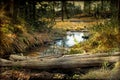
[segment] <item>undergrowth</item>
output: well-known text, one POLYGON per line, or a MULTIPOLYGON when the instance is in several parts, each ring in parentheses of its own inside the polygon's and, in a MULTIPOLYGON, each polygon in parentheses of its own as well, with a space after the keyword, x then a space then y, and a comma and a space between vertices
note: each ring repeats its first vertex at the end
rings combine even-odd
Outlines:
POLYGON ((79 53, 87 52, 92 53, 96 53, 101 52, 99 53, 106 52, 110 52, 119 51, 120 37, 120 33, 118 27, 119 29, 118 24, 118 22, 114 20, 114 22, 112 19, 108 21, 106 21, 103 23, 102 23, 95 25, 89 29, 91 33, 91 35, 89 39, 81 43, 76 45, 73 47, 72 47, 71 51, 74 51, 75 54, 75 52, 79 53), (78 51, 79 49, 79 52, 78 51))
POLYGON ((13 18, 10 17, 5 14, 4 10, 0 10, 1 14, 0 12, 0 57, 4 57, 5 58, 9 57, 10 54, 14 53, 18 53, 25 52, 25 51, 30 49, 36 46, 42 45, 45 41, 45 40, 50 41, 51 38, 49 37, 52 37, 47 35, 49 34, 45 33, 41 33, 41 34, 38 32, 34 32, 32 27, 23 19, 21 18, 17 18, 16 22, 14 24, 13 20, 14 22, 13 18))
MULTIPOLYGON (((120 62, 119 61, 114 64, 112 65, 114 66, 111 70, 109 67, 97 69, 98 70, 94 69, 96 70, 89 70, 89 72, 85 74, 79 75, 79 79, 101 79, 114 80, 119 80, 120 78, 119 73, 120 75, 120 62)), ((104 67, 103 65, 102 67, 104 67)))

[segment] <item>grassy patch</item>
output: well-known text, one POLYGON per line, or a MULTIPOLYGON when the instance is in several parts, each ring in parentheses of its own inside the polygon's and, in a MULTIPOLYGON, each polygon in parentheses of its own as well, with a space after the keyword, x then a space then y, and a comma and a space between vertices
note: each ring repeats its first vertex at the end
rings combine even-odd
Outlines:
MULTIPOLYGON (((113 69, 109 69, 108 67, 99 69, 95 70, 91 70, 87 73, 85 74, 79 75, 79 79, 104 79, 115 80, 119 80, 120 78, 119 73, 120 75, 120 61, 119 61, 117 62, 116 62, 113 69)), ((104 67, 104 65, 102 66, 104 67)))
POLYGON ((84 26, 81 22, 81 24, 69 22, 69 21, 64 22, 60 21, 62 22, 56 22, 56 23, 55 27, 60 28, 64 30, 78 30, 82 28, 84 28, 84 26))
POLYGON ((106 21, 103 25, 102 23, 100 24, 94 25, 91 29, 90 27, 91 34, 90 39, 82 43, 76 45, 71 49, 75 49, 77 48, 78 50, 78 47, 80 51, 83 51, 91 53, 96 53, 101 52, 99 53, 106 52, 110 52, 119 51, 120 38, 120 34, 118 29, 118 25, 117 24, 119 23, 112 21, 106 21))
POLYGON ((99 23, 103 22, 102 23, 105 21, 101 19, 99 20, 95 20, 94 18, 84 17, 86 18, 82 18, 76 19, 78 18, 72 18, 68 20, 64 21, 56 21, 56 25, 55 23, 54 28, 59 28, 65 30, 74 30, 78 31, 81 30, 86 27, 87 28, 91 27, 96 24, 99 23))
POLYGON ((101 69, 97 70, 91 70, 87 73, 83 75, 80 76, 80 79, 109 79, 110 75, 110 70, 104 69, 101 69))

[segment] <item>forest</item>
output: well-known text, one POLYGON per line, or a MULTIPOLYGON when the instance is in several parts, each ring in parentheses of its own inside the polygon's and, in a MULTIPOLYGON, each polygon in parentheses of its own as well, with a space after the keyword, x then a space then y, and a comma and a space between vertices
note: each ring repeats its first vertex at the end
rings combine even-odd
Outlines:
POLYGON ((119 80, 120 68, 120 0, 60 0, 20 0, 0 0, 0 80, 37 80, 46 79, 83 79, 102 79, 119 80))

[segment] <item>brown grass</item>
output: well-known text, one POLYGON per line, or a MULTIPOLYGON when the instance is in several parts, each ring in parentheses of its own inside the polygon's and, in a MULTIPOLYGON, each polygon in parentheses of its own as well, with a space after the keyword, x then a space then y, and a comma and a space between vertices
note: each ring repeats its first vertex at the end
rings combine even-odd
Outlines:
POLYGON ((3 57, 7 55, 7 56, 12 53, 17 53, 24 52, 29 49, 35 47, 37 45, 41 45, 45 42, 47 42, 51 41, 51 37, 50 34, 45 33, 47 32, 43 33, 37 33, 37 32, 33 34, 29 33, 28 32, 29 28, 28 30, 26 26, 27 25, 25 21, 24 20, 20 20, 20 22, 18 19, 18 23, 14 24, 12 23, 12 19, 11 19, 7 16, 6 16, 4 11, 1 11, 0 16, 0 57, 3 57))
POLYGON ((83 17, 83 18, 79 18, 79 19, 78 18, 72 18, 64 21, 60 21, 58 20, 58 21, 56 21, 56 24, 54 25, 54 28, 60 28, 65 30, 80 30, 86 27, 86 28, 92 27, 93 25, 95 25, 95 24, 103 23, 105 21, 104 19, 99 19, 99 20, 94 19, 93 17, 87 17, 85 18, 83 17), (78 21, 78 22, 74 22, 74 21, 78 21), (79 21, 83 21, 83 22, 79 22, 79 21), (88 22, 84 22, 84 21, 88 21, 88 22), (72 22, 71 22, 72 19, 72 22), (90 22, 89 22, 90 21, 90 22))
POLYGON ((103 79, 107 80, 105 79, 110 80, 119 80, 120 78, 119 73, 120 75, 120 61, 119 61, 117 62, 116 62, 113 69, 106 69, 108 68, 104 69, 92 70, 91 70, 87 73, 80 76, 80 79, 103 79))
POLYGON ((77 48, 82 52, 84 51, 90 53, 99 53, 108 52, 112 52, 119 51, 120 49, 119 50, 120 40, 120 34, 118 28, 118 26, 116 22, 109 22, 111 21, 107 22, 109 21, 105 22, 104 24, 98 24, 93 27, 92 28, 90 31, 91 32, 91 36, 90 36, 89 40, 88 40, 73 47, 74 48, 72 49, 77 48))
POLYGON ((81 75, 80 79, 109 79, 110 75, 110 70, 100 69, 98 70, 92 70, 85 74, 86 75, 81 75))

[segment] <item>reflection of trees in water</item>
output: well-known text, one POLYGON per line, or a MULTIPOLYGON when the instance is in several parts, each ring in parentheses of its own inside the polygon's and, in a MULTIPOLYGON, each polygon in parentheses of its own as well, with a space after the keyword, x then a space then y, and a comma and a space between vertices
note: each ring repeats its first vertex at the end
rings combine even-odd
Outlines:
POLYGON ((69 32, 65 39, 66 39, 65 42, 65 47, 69 47, 79 43, 80 42, 84 40, 82 39, 83 33, 79 32, 69 32))
POLYGON ((63 48, 67 46, 66 43, 67 39, 65 38, 63 38, 62 42, 62 46, 63 48))
MULTIPOLYGON (((68 48, 76 44, 77 44, 85 39, 82 39, 82 37, 84 34, 85 33, 77 32, 68 32, 65 38, 64 36, 62 39, 55 41, 45 52, 44 50, 44 54, 59 54, 63 53, 61 54, 65 53, 63 54, 68 53, 66 52, 70 49, 68 48)), ((86 32, 85 34, 87 34, 86 32)))

